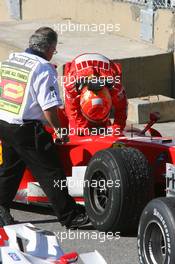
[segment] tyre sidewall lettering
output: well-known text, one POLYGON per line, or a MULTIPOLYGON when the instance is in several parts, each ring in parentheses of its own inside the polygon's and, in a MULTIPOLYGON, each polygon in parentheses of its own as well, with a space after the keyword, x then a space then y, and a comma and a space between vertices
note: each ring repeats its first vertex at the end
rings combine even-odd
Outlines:
MULTIPOLYGON (((157 219, 159 223, 163 229, 163 230, 165 237, 167 249, 168 256, 167 254, 167 260, 169 260, 169 259, 171 255, 171 242, 170 233, 168 229, 168 227, 166 221, 162 215, 157 208, 154 208, 153 212, 152 213, 154 219, 155 217, 156 221, 157 219)), ((168 261, 167 263, 167 264, 170 262, 168 261)))
MULTIPOLYGON (((174 233, 175 231, 172 224, 170 214, 165 211, 164 215, 163 215, 162 211, 166 209, 165 208, 160 202, 160 205, 156 207, 157 203, 151 206, 153 208, 150 208, 149 204, 145 209, 141 217, 139 226, 138 231, 137 245, 138 247, 139 263, 141 264, 145 264, 147 263, 144 249, 145 245, 144 244, 144 232, 150 224, 157 224, 161 229, 164 236, 165 242, 166 243, 165 262, 166 264, 175 263, 173 262, 172 261, 172 257, 174 261, 173 254, 174 249, 172 248, 173 246, 175 234, 174 233), (159 207, 162 206, 162 207, 160 211, 159 207)), ((151 264, 153 263, 148 263, 151 264)))

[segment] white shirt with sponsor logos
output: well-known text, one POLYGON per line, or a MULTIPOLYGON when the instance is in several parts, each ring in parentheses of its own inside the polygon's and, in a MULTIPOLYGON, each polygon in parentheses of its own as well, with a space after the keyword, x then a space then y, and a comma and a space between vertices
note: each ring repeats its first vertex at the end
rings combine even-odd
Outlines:
MULTIPOLYGON (((30 73, 26 76, 30 76, 25 86, 24 84, 24 90, 22 99, 17 100, 17 96, 20 95, 20 91, 16 89, 17 91, 15 95, 14 89, 7 89, 11 84, 11 88, 15 87, 15 78, 12 82, 12 84, 6 83, 7 88, 6 90, 6 94, 2 100, 2 96, 0 95, 0 119, 13 124, 22 124, 24 120, 37 120, 46 121, 44 116, 43 111, 55 106, 59 106, 62 105, 62 101, 60 97, 57 79, 57 73, 55 67, 46 60, 38 56, 24 52, 22 53, 12 53, 7 61, 7 65, 4 64, 5 80, 1 81, 2 73, 0 79, 0 84, 3 88, 2 82, 3 83, 7 82, 8 76, 6 75, 10 72, 7 71, 8 67, 8 63, 11 63, 10 66, 12 70, 11 76, 13 74, 13 64, 18 77, 18 79, 20 75, 16 66, 20 68, 24 71, 24 76, 27 71, 24 70, 30 69, 30 73), (14 98, 10 99, 9 98, 10 95, 12 98, 12 91, 14 94, 14 98), (18 111, 14 110, 15 106, 18 111), (2 103, 4 107, 1 107, 2 103)), ((23 84, 21 81, 21 87, 23 84)))

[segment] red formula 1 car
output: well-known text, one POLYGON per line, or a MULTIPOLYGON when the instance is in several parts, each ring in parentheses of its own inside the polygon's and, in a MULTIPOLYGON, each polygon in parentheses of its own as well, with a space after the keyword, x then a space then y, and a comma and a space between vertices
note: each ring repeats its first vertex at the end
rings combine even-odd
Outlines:
MULTIPOLYGON (((69 192, 79 202, 84 202, 87 212, 92 223, 95 228, 102 231, 126 231, 135 229, 138 226, 139 218, 143 209, 153 197, 161 196, 165 196, 165 183, 166 163, 175 164, 175 141, 168 138, 162 138, 161 135, 150 127, 156 121, 157 117, 153 114, 145 129, 137 135, 133 132, 127 132, 122 135, 105 135, 103 130, 97 135, 93 134, 85 136, 70 135, 69 142, 62 144, 57 144, 58 152, 59 157, 67 177, 69 192), (152 135, 147 136, 144 134, 148 129, 152 135)), ((47 198, 27 168, 25 173, 15 200, 29 203, 33 202, 45 204, 49 204, 47 198)), ((54 182, 55 189, 60 183, 54 182)))

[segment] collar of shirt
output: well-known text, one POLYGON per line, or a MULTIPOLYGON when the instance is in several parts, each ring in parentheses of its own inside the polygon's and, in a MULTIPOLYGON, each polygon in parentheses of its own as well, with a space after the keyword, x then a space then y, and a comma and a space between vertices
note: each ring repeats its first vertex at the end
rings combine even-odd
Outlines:
POLYGON ((40 57, 46 60, 46 59, 43 53, 32 49, 33 48, 28 48, 24 51, 27 53, 35 55, 40 57))

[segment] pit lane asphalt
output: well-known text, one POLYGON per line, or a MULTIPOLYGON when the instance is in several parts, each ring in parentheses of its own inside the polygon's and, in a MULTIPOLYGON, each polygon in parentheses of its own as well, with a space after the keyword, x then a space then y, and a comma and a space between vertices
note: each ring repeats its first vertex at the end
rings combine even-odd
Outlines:
MULTIPOLYGON (((64 251, 67 252, 75 251, 79 253, 88 252, 92 251, 97 250, 101 253, 106 260, 108 264, 138 264, 137 249, 137 241, 136 236, 121 236, 120 239, 118 234, 116 237, 105 237, 103 233, 99 233, 99 232, 93 229, 91 225, 86 228, 82 229, 78 231, 72 231, 70 233, 64 228, 60 226, 52 212, 52 211, 45 208, 30 206, 26 206, 15 204, 13 209, 11 211, 15 219, 21 222, 29 222, 35 225, 40 228, 52 231, 61 239, 62 234, 62 240, 61 245, 64 251)), ((158 129, 164 136, 171 136, 175 137, 175 122, 165 123, 155 124, 154 128, 158 129)), ((138 127, 143 127, 143 125, 139 125, 138 127)), ((95 264, 94 262, 89 264, 95 264)))

